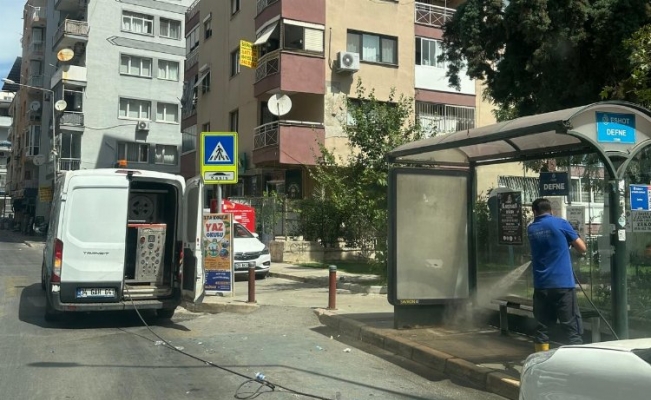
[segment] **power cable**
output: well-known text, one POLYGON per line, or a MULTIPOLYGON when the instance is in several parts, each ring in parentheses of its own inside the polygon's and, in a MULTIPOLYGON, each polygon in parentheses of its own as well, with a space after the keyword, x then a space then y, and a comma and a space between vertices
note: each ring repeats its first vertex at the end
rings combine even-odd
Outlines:
POLYGON ((209 366, 214 367, 245 379, 245 381, 237 389, 234 398, 242 400, 255 399, 262 394, 274 392, 277 389, 299 396, 320 400, 332 400, 328 398, 299 391, 278 384, 274 384, 266 379, 264 375, 258 373, 254 379, 246 375, 214 363, 197 356, 191 354, 173 345, 168 341, 159 335, 150 327, 142 316, 135 303, 125 284, 124 289, 130 300, 135 311, 141 321, 150 333, 163 342, 166 347, 209 366), (240 392, 245 385, 250 383, 256 383, 261 384, 257 389, 244 397, 240 392), (268 391, 261 391, 265 388, 271 389, 268 391))

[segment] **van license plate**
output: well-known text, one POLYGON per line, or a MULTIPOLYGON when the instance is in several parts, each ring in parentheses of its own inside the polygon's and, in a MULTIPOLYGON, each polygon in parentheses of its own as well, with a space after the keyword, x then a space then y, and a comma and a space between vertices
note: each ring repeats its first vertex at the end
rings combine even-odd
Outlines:
POLYGON ((249 263, 235 263, 235 269, 238 270, 244 270, 248 269, 249 265, 249 263))
POLYGON ((115 288, 78 288, 77 291, 77 298, 115 298, 115 288))

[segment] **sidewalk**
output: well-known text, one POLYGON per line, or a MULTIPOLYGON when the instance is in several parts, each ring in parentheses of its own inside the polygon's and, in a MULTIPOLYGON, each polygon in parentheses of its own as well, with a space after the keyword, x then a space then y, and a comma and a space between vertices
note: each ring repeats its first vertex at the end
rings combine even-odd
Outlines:
POLYGON ((188 306, 189 311, 216 312, 252 312, 266 305, 281 305, 313 308, 321 323, 342 335, 371 345, 409 359, 454 378, 461 378, 479 388, 514 400, 518 400, 520 371, 525 358, 533 352, 533 344, 528 338, 516 335, 502 336, 498 330, 487 326, 478 326, 407 329, 399 330, 393 329, 393 308, 383 294, 373 294, 387 289, 379 287, 370 289, 362 283, 377 280, 375 275, 359 275, 337 272, 338 284, 336 310, 327 310, 328 292, 328 270, 273 263, 269 280, 256 282, 256 304, 247 304, 246 281, 237 285, 234 297, 208 296, 199 307, 188 306))
POLYGON ((28 246, 33 247, 43 246, 45 242, 46 236, 35 236, 25 235, 19 232, 15 232, 11 230, 0 230, 0 242, 4 242, 23 243, 28 246))

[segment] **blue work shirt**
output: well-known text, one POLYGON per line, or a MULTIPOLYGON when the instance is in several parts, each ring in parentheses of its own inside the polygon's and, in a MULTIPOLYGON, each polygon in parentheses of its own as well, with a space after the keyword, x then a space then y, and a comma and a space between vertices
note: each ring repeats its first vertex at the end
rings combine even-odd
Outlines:
POLYGON ((544 214, 536 217, 528 227, 528 235, 531 249, 534 287, 536 289, 563 289, 574 288, 575 286, 569 247, 570 243, 576 240, 579 236, 569 223, 564 219, 548 214, 544 214))

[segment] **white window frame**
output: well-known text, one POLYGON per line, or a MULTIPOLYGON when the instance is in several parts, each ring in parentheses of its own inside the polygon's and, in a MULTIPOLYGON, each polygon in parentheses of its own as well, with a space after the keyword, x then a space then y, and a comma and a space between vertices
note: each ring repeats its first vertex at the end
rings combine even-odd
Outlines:
POLYGON ((129 11, 122 11, 121 29, 122 31, 136 34, 152 36, 154 35, 154 17, 151 15, 145 14, 129 11), (138 21, 142 22, 143 28, 149 28, 142 32, 137 32, 133 30, 134 21, 138 21), (125 19, 129 19, 129 27, 128 30, 125 26, 125 19))
POLYGON ((441 42, 442 41, 434 39, 421 37, 417 37, 416 47, 420 44, 420 49, 416 48, 417 55, 420 54, 419 58, 416 65, 441 69, 446 68, 446 64, 438 61, 438 56, 442 53, 441 42), (435 59, 431 60, 431 54, 429 59, 426 64, 424 56, 426 45, 430 53, 433 46, 434 50, 433 58, 435 59))
POLYGON ((361 31, 352 30, 348 30, 346 41, 347 50, 357 52, 360 56, 360 62, 397 66, 399 63, 399 57, 398 38, 393 36, 383 35, 361 31), (374 60, 368 59, 364 50, 364 45, 365 39, 370 40, 377 39, 377 46, 376 59, 374 60), (383 40, 388 40, 393 42, 394 46, 393 56, 395 57, 394 62, 389 62, 383 61, 383 40), (358 36, 357 43, 352 43, 348 40, 350 35, 354 35, 358 36), (351 45, 356 48, 355 50, 351 49, 351 45))
POLYGON ((200 42, 199 37, 199 30, 200 32, 199 26, 197 26, 191 30, 186 36, 186 55, 188 55, 198 46, 200 42))
POLYGON ((152 70, 153 60, 150 58, 142 57, 126 54, 121 54, 120 59, 120 65, 119 70, 121 75, 148 78, 152 78, 152 70), (143 63, 148 61, 149 65, 149 75, 143 75, 143 63), (140 73, 138 74, 130 72, 135 63, 139 63, 140 73), (122 71, 123 62, 127 58, 127 72, 122 71))
POLYGON ((178 147, 174 145, 164 145, 158 144, 155 146, 154 163, 158 165, 165 165, 174 166, 178 165, 179 161, 179 154, 178 147), (173 151, 174 159, 174 163, 165 162, 165 156, 168 151, 173 151), (159 157, 162 157, 162 160, 159 161, 159 157))
POLYGON ((158 102, 156 112, 156 121, 159 122, 170 123, 174 123, 179 124, 179 109, 178 104, 158 102), (169 121, 168 116, 170 114, 174 117, 169 121), (162 114, 162 119, 159 119, 159 114, 162 114), (169 112, 174 109, 174 114, 169 112))
POLYGON ((157 71, 157 75, 158 79, 164 80, 175 81, 179 81, 180 73, 180 63, 176 61, 166 60, 158 60, 157 71), (170 74, 170 65, 175 63, 176 67, 176 77, 171 79, 170 74), (165 72, 164 76, 161 76, 161 67, 165 72), (162 66, 163 65, 166 67, 162 68, 162 66))
POLYGON ((145 143, 127 142, 118 142, 117 145, 117 152, 116 150, 118 160, 125 160, 129 163, 133 163, 148 164, 151 157, 150 152, 150 148, 149 144, 145 143), (138 160, 130 160, 128 157, 129 153, 128 148, 136 146, 138 150, 137 152, 138 156, 138 160), (142 156, 141 149, 146 148, 146 160, 142 160, 140 156, 142 156), (121 147, 125 150, 122 158, 120 153, 121 147))
POLYGON ((323 53, 325 45, 324 38, 325 40, 324 27, 320 25, 285 19, 282 21, 283 39, 282 48, 291 51, 304 51, 314 53, 323 53), (288 26, 302 29, 302 48, 288 48, 286 41, 287 36, 286 33, 288 26), (317 45, 315 46, 313 41, 308 40, 308 36, 315 36, 319 39, 317 45))
POLYGON ((182 25, 181 21, 165 18, 160 18, 159 27, 159 37, 166 38, 176 40, 180 40, 182 37, 181 31, 182 29, 182 25), (171 28, 173 24, 178 24, 178 31, 177 29, 178 34, 175 36, 171 35, 172 30, 171 28), (165 26, 167 30, 167 35, 162 33, 165 26))
POLYGON ((123 97, 119 97, 119 111, 118 115, 120 119, 139 120, 151 120, 152 114, 152 103, 150 100, 138 99, 123 97), (130 117, 129 115, 132 107, 138 106, 138 117, 130 117), (126 102, 126 116, 121 115, 123 102, 126 102), (143 106, 148 109, 148 115, 144 115, 143 106))

